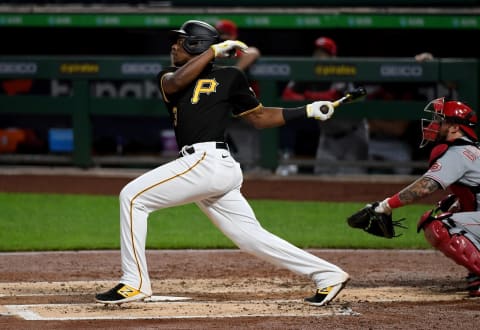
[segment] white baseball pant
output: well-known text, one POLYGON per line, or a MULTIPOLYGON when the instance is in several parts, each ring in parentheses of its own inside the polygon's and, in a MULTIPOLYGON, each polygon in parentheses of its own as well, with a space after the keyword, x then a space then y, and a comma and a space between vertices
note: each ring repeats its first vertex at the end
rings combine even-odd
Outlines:
POLYGON ((240 190, 243 178, 240 166, 231 156, 228 150, 217 149, 215 142, 193 144, 194 152, 189 154, 182 148, 184 156, 167 163, 144 174, 127 184, 120 193, 120 209, 122 276, 121 282, 139 290, 148 296, 152 294, 151 284, 148 272, 145 251, 148 215, 152 212, 164 208, 195 202, 217 227, 243 251, 281 267, 286 268, 297 274, 306 276, 312 279, 318 288, 322 288, 343 282, 348 279, 348 274, 338 267, 297 247, 265 230, 257 220, 253 211, 240 190))

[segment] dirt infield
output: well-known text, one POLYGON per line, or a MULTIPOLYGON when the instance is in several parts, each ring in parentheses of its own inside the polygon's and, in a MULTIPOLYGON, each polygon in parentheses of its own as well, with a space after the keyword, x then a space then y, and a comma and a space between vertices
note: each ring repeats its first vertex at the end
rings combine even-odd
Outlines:
MULTIPOLYGON (((102 305, 93 303, 93 295, 114 285, 121 274, 119 251, 34 252, 30 253, 0 253, 0 329, 7 329, 225 329, 473 329, 480 319, 480 299, 468 298, 465 289, 466 270, 436 251, 344 250, 310 250, 315 254, 340 266, 351 275, 351 281, 331 305, 318 309, 304 304, 300 300, 314 291, 309 280, 273 266, 236 250, 178 251, 147 251, 154 294, 152 301, 107 308, 102 305)), ((375 200, 394 192, 406 183, 410 178, 392 180, 367 178, 354 180, 295 178, 278 180, 273 177, 246 179, 243 191, 248 198, 276 198, 333 201, 351 200, 364 201, 375 200)), ((64 172, 3 170, 0 174, 0 191, 15 192, 31 192, 117 194, 123 185, 139 173, 64 172)))

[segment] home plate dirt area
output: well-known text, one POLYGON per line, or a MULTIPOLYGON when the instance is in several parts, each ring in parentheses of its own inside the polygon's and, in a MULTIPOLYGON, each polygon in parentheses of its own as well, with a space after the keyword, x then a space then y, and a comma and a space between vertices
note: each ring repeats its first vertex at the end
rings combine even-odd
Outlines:
MULTIPOLYGON (((476 329, 480 323, 480 298, 469 298, 466 289, 467 271, 437 251, 389 250, 308 250, 314 254, 339 266, 351 275, 351 281, 330 305, 323 307, 313 307, 303 303, 303 298, 314 294, 313 282, 237 250, 147 250, 147 256, 154 294, 147 302, 126 303, 120 306, 106 306, 94 302, 95 293, 105 291, 116 285, 121 275, 120 252, 114 251, 37 252, 0 253, 0 329, 266 329, 476 329)), ((394 193, 412 179, 387 181, 374 178, 346 180, 265 177, 245 180, 243 191, 247 198, 267 198, 271 199, 370 202, 394 193)), ((107 194, 117 195, 125 184, 141 173, 101 173, 93 171, 52 171, 44 170, 20 171, 16 170, 0 172, 0 192, 33 192, 107 194)), ((428 202, 435 202, 439 196, 434 196, 428 202)))
POLYGON ((237 250, 206 250, 156 251, 150 249, 147 253, 152 278, 154 295, 146 302, 127 303, 120 306, 106 306, 94 302, 94 294, 114 287, 121 273, 119 251, 102 251, 7 253, 0 254, 0 329, 160 329, 243 329, 428 329, 473 329, 480 320, 480 299, 467 297, 464 269, 435 251, 345 250, 313 250, 309 251, 340 266, 353 277, 346 287, 329 306, 315 307, 304 304, 302 299, 313 293, 314 288, 309 280, 268 264, 237 250))

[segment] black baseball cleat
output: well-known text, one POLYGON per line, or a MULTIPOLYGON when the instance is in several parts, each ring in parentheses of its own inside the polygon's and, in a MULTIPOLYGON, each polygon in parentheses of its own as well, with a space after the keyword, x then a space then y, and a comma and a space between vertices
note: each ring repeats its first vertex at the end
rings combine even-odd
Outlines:
POLYGON ((472 285, 476 286, 480 284, 480 276, 474 273, 468 273, 467 277, 464 278, 467 280, 467 283, 469 286, 472 285))
POLYGON ((480 285, 476 285, 478 286, 471 286, 468 288, 469 296, 472 297, 480 297, 480 285))
POLYGON ((344 288, 347 282, 347 281, 331 286, 317 289, 316 294, 311 297, 305 298, 304 301, 310 305, 317 306, 322 306, 326 305, 337 296, 340 291, 344 288))
POLYGON ((471 297, 480 297, 480 276, 479 276, 474 273, 469 273, 466 278, 467 282, 467 288, 466 288, 469 293, 470 298, 471 297))
POLYGON ((118 285, 106 292, 97 294, 95 297, 95 301, 99 303, 110 304, 120 304, 134 301, 143 300, 148 297, 146 295, 133 287, 120 283, 118 285))

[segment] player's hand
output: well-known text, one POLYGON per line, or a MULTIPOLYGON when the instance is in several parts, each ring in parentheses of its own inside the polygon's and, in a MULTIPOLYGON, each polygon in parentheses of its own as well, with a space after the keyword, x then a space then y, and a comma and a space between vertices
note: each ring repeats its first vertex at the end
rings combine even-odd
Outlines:
POLYGON ((374 210, 375 212, 389 215, 390 214, 392 213, 392 209, 388 203, 388 199, 390 198, 386 198, 377 205, 374 210))
POLYGON ((306 106, 307 117, 312 118, 314 118, 318 120, 324 121, 328 119, 333 115, 334 111, 334 107, 332 102, 326 101, 316 101, 306 106))
POLYGON ((225 58, 226 57, 230 57, 235 54, 236 49, 240 49, 241 51, 245 51, 248 47, 246 44, 238 40, 226 40, 226 41, 216 44, 212 45, 211 48, 213 49, 215 57, 225 58))

